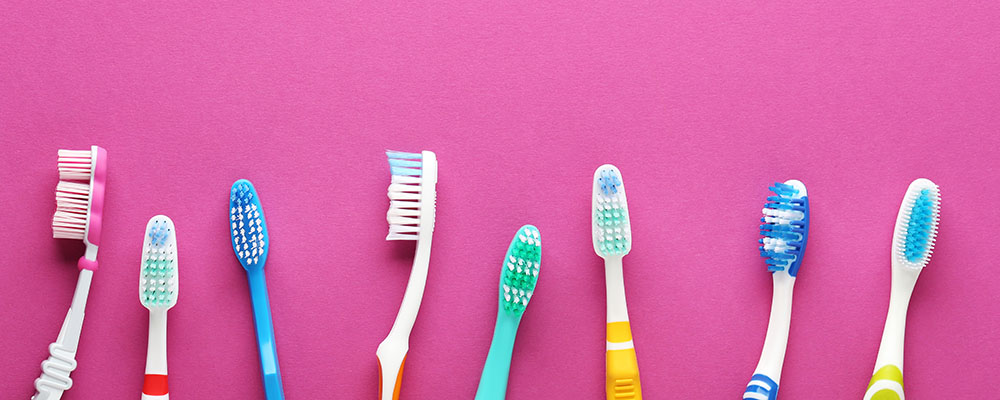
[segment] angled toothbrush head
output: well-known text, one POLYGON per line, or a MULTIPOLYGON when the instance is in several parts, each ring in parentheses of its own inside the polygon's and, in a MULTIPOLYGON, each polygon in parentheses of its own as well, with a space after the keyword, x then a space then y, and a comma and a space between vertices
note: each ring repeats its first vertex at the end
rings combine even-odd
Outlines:
POLYGON ((930 180, 921 178, 914 181, 909 185, 898 214, 893 236, 892 255, 893 264, 913 269, 918 271, 927 265, 932 255, 937 234, 940 215, 940 196, 939 187, 930 180))
POLYGON ((56 209, 52 220, 53 238, 83 240, 87 248, 85 256, 80 260, 79 267, 83 269, 97 270, 96 258, 101 236, 105 186, 107 175, 107 151, 99 146, 92 146, 90 150, 58 150, 58 160, 59 180, 56 190, 56 209))
POLYGON ((257 269, 263 269, 268 253, 268 246, 269 242, 266 223, 257 192, 254 187, 248 180, 241 179, 234 182, 231 189, 230 208, 231 231, 232 244, 237 258, 246 271, 257 269))
POLYGON ((395 151, 386 151, 392 176, 388 192, 390 206, 387 215, 390 230, 385 240, 428 240, 434 227, 437 172, 436 155, 432 152, 410 153, 395 151))
POLYGON ((809 207, 806 189, 802 182, 795 180, 790 180, 783 183, 776 183, 769 188, 774 194, 768 197, 761 218, 760 232, 764 237, 759 240, 760 255, 765 258, 768 271, 775 273, 784 272, 795 278, 801 265, 806 246, 809 223, 809 207))
POLYGON ((178 282, 176 234, 173 222, 168 216, 158 215, 151 218, 147 224, 143 246, 143 251, 140 270, 139 289, 139 296, 141 304, 150 310, 157 309, 169 309, 176 304, 178 292, 178 282))
POLYGON ((621 257, 628 254, 631 248, 631 233, 629 216, 625 190, 620 171, 614 165, 606 164, 601 166, 595 171, 593 183, 592 210, 592 225, 593 243, 595 251, 600 257, 621 257))
POLYGON ((499 299, 500 309, 507 314, 518 318, 522 316, 532 296, 537 282, 541 258, 541 247, 539 230, 531 225, 523 225, 512 240, 504 259, 500 281, 499 299))

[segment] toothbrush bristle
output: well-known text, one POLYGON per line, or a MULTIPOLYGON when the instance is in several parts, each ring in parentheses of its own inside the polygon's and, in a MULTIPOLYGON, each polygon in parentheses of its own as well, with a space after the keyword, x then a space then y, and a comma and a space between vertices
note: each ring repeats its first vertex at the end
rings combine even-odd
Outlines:
POLYGON ((533 294, 537 282, 540 266, 541 254, 540 233, 536 227, 529 225, 522 226, 513 239, 508 249, 503 265, 501 277, 500 298, 503 308, 507 313, 518 315, 523 313, 533 294))
POLYGON ((58 150, 58 162, 59 180, 56 190, 56 209, 52 220, 53 238, 83 240, 86 234, 89 200, 91 195, 90 180, 94 168, 93 152, 89 150, 62 150, 58 150))
POLYGON ((262 267, 266 259, 268 247, 267 227, 257 194, 251 183, 241 179, 233 184, 231 191, 230 208, 231 237, 234 250, 237 257, 243 266, 247 268, 258 266, 262 267))
POLYGON ((631 230, 626 195, 620 172, 614 165, 603 165, 595 172, 593 193, 592 228, 594 247, 599 256, 623 256, 629 253, 631 246, 631 230))
POLYGON ((168 308, 173 306, 177 299, 177 259, 176 238, 172 222, 166 216, 156 216, 148 224, 144 244, 140 277, 140 301, 146 308, 168 308))
POLYGON ((937 234, 940 212, 940 194, 938 186, 927 180, 918 180, 913 183, 904 198, 903 207, 897 220, 896 235, 894 242, 894 255, 905 265, 916 268, 922 268, 929 262, 934 246, 937 234))
POLYGON ((804 251, 808 232, 808 200, 804 188, 798 181, 795 185, 787 183, 776 183, 769 189, 775 194, 767 198, 760 227, 760 233, 765 237, 759 240, 759 248, 761 256, 766 258, 766 265, 770 272, 786 271, 792 276, 796 276, 799 268, 804 251))
POLYGON ((392 175, 391 182, 388 188, 388 195, 390 202, 387 218, 389 225, 389 231, 386 240, 417 240, 421 219, 421 209, 420 205, 422 190, 422 175, 423 157, 421 153, 410 153, 394 151, 386 151, 392 175))

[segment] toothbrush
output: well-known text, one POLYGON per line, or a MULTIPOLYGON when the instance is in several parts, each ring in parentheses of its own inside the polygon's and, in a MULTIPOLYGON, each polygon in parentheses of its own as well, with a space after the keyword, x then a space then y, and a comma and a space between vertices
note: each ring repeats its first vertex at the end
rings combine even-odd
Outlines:
POLYGON ((97 256, 100 241, 107 169, 107 151, 101 147, 92 146, 90 150, 58 150, 59 182, 56 189, 56 211, 53 217, 52 226, 54 238, 82 240, 86 246, 85 255, 79 259, 78 266, 80 272, 70 308, 61 327, 57 340, 49 346, 50 357, 41 363, 42 374, 33 382, 37 392, 32 396, 32 400, 58 400, 73 384, 70 374, 77 366, 76 355, 93 274, 98 269, 97 256))
POLYGON ((146 400, 169 400, 166 347, 167 311, 176 304, 178 292, 176 232, 172 221, 164 215, 156 215, 147 224, 143 247, 139 278, 139 297, 141 304, 150 311, 149 334, 145 375, 141 399, 146 400))
POLYGON ((631 248, 631 232, 625 190, 618 167, 605 163, 595 171, 594 178, 592 204, 592 223, 593 243, 596 253, 605 260, 607 295, 607 343, 606 366, 606 393, 609 400, 635 399, 640 400, 642 397, 637 360, 632 338, 626 304, 623 274, 623 257, 628 254, 631 248))
POLYGON ((759 240, 761 256, 766 258, 767 269, 772 274, 773 292, 771 309, 766 336, 759 362, 743 395, 744 400, 775 400, 777 396, 789 332, 792 302, 793 286, 805 252, 809 223, 809 205, 805 185, 796 180, 790 180, 783 183, 775 183, 770 189, 775 195, 767 197, 759 232, 765 237, 759 240))
POLYGON ((436 155, 432 152, 410 153, 386 151, 392 176, 388 191, 390 205, 387 215, 390 230, 385 240, 417 240, 417 245, 411 272, 399 311, 388 335, 379 345, 376 352, 380 370, 379 381, 379 398, 383 400, 398 399, 402 380, 402 370, 409 344, 409 337, 417 315, 425 287, 428 270, 432 235, 434 227, 437 172, 436 155))
POLYGON ((257 192, 251 183, 243 178, 234 183, 231 189, 230 210, 231 235, 233 248, 237 258, 247 273, 253 310, 254 323, 258 345, 264 391, 267 400, 280 400, 284 399, 266 283, 264 275, 264 266, 268 253, 268 241, 267 228, 257 192))
POLYGON ((865 400, 882 400, 905 399, 903 387, 903 351, 906 315, 910 298, 920 272, 928 263, 932 254, 937 233, 940 213, 940 196, 939 187, 929 180, 920 178, 914 181, 909 185, 897 216, 893 237, 891 257, 891 293, 885 325, 873 374, 864 397, 865 400))
POLYGON ((494 335, 483 370, 475 400, 486 400, 505 399, 513 348, 517 330, 527 305, 533 294, 537 281, 541 258, 540 235, 538 229, 531 225, 524 225, 518 231, 510 244, 502 264, 499 287, 498 309, 494 335))

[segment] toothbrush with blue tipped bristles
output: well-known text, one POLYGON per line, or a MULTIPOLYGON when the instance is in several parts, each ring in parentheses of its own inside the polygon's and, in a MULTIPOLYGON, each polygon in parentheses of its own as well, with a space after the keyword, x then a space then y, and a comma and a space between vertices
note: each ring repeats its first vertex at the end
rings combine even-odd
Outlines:
POLYGON ((920 273, 930 260, 937 234, 940 215, 940 196, 939 187, 928 179, 918 179, 910 183, 897 216, 893 237, 891 257, 891 288, 889 305, 883 333, 873 374, 863 400, 901 400, 905 398, 903 388, 903 354, 906 316, 910 297, 920 273))
POLYGON ((141 304, 150 311, 149 333, 146 366, 141 399, 146 400, 165 400, 169 398, 167 366, 167 311, 176 304, 178 293, 178 275, 176 233, 172 220, 165 215, 156 215, 147 224, 140 269, 139 296, 141 304))
POLYGON ((609 400, 641 400, 642 396, 637 359, 632 337, 626 303, 623 270, 623 257, 629 253, 631 248, 631 231, 626 197, 620 171, 614 165, 604 164, 595 171, 593 182, 592 209, 592 223, 593 245, 596 253, 605 260, 607 298, 606 395, 609 400))
POLYGON ((230 208, 230 217, 232 245, 237 258, 247 273, 253 310, 254 323, 259 350, 259 355, 262 371, 263 386, 267 400, 283 400, 284 396, 276 350, 271 314, 264 272, 264 266, 268 253, 268 232, 258 196, 252 184, 243 178, 234 183, 231 189, 230 208))
POLYGON ((384 400, 398 399, 401 387, 403 367, 409 344, 409 337, 419 309, 426 283, 435 217, 436 186, 438 171, 436 157, 433 152, 410 153, 386 151, 392 175, 388 191, 390 205, 387 215, 390 230, 385 240, 416 240, 417 244, 412 268, 399 311, 388 335, 378 346, 376 354, 380 369, 379 382, 379 399, 384 400))
POLYGON ((531 225, 524 225, 516 233, 509 246, 502 265, 499 287, 498 309, 494 334, 487 358, 485 362, 475 398, 477 400, 505 400, 515 336, 525 309, 531 298, 537 282, 541 258, 540 235, 538 229, 531 225))
POLYGON ((773 286, 773 297, 767 331, 760 359, 752 377, 743 395, 744 400, 775 400, 777 396, 790 325, 793 289, 797 273, 801 265, 806 246, 809 222, 809 205, 805 186, 798 180, 790 180, 783 183, 776 183, 770 189, 775 195, 768 197, 763 212, 760 229, 764 238, 760 239, 760 255, 765 258, 768 271, 772 274, 773 286))

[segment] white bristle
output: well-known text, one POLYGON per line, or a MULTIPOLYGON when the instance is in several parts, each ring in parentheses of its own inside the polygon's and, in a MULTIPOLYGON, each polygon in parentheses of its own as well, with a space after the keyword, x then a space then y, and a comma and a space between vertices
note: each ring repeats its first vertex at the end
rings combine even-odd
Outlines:
POLYGON ((58 167, 60 180, 72 180, 89 181, 93 170, 93 163, 92 152, 89 150, 58 150, 58 167))
POLYGON ((93 155, 91 150, 58 150, 58 166, 60 180, 57 185, 56 192, 56 209, 52 220, 53 238, 84 240, 87 227, 87 216, 89 211, 90 187, 89 181, 93 170, 93 155))

